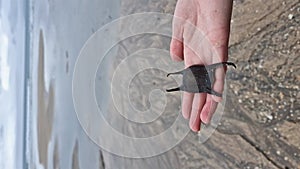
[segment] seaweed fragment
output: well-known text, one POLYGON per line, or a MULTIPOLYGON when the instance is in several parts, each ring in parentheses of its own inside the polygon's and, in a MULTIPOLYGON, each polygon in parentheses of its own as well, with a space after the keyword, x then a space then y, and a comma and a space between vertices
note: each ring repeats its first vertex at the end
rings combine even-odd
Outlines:
POLYGON ((221 63, 217 63, 205 66, 206 65, 193 65, 181 71, 167 74, 167 78, 170 75, 176 75, 178 74, 183 76, 182 79, 182 85, 178 87, 165 90, 168 92, 181 91, 185 91, 191 93, 206 93, 221 97, 222 97, 222 94, 217 92, 212 89, 212 84, 214 83, 215 77, 215 70, 219 67, 232 66, 236 68, 235 64, 231 62, 219 62, 221 63))

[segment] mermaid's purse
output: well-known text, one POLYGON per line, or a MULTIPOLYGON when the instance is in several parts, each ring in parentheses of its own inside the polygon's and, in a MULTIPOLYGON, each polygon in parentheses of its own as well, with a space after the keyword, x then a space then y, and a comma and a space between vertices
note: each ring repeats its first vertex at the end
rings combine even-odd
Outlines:
POLYGON ((232 66, 236 68, 235 64, 231 62, 220 62, 222 63, 217 63, 205 66, 203 65, 193 65, 179 72, 169 73, 167 76, 171 75, 180 74, 183 76, 182 79, 182 85, 176 88, 169 89, 165 90, 168 92, 179 91, 185 91, 191 93, 206 93, 221 97, 222 97, 222 94, 217 92, 212 89, 212 84, 214 84, 215 76, 215 72, 216 68, 221 67, 228 66, 226 65, 232 66))

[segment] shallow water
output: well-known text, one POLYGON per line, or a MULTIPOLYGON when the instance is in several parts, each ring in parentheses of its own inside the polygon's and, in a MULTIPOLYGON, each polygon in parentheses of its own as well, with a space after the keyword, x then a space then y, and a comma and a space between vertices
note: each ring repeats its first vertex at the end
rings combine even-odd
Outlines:
POLYGON ((0 168, 23 168, 24 156, 24 113, 25 87, 24 69, 25 63, 24 51, 25 43, 25 30, 24 32, 25 20, 24 13, 25 13, 23 0, 13 0, 11 1, 0 1, 0 168))

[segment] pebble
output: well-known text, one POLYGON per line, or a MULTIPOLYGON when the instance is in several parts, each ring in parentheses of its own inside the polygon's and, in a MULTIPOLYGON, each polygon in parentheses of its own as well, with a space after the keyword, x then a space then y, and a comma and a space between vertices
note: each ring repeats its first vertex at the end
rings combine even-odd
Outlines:
POLYGON ((264 113, 266 117, 270 120, 274 119, 273 118, 273 116, 269 114, 265 113, 264 113))
POLYGON ((279 95, 280 99, 282 100, 284 96, 282 92, 280 92, 279 95))
POLYGON ((293 14, 289 14, 288 17, 289 19, 293 19, 294 15, 293 17, 293 14))
POLYGON ((288 159, 288 157, 285 156, 284 159, 286 162, 288 159))
POLYGON ((280 151, 278 149, 276 152, 277 155, 280 155, 280 151))

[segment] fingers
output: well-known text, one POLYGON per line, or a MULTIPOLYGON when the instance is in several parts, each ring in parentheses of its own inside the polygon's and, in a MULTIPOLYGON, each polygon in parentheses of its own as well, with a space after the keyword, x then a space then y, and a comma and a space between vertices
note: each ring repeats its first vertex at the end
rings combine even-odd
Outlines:
POLYGON ((211 95, 207 95, 205 105, 204 105, 200 115, 200 118, 203 123, 208 124, 210 122, 211 118, 215 111, 217 107, 218 103, 214 101, 214 100, 211 95))
POLYGON ((206 98, 206 94, 204 93, 200 93, 198 94, 194 94, 194 98, 192 106, 191 114, 189 124, 190 128, 195 132, 199 131, 200 129, 201 122, 200 118, 200 114, 205 103, 206 98))
POLYGON ((191 108, 192 110, 193 97, 194 99, 194 94, 186 92, 183 92, 182 107, 182 114, 185 119, 189 119, 190 118, 191 108))

